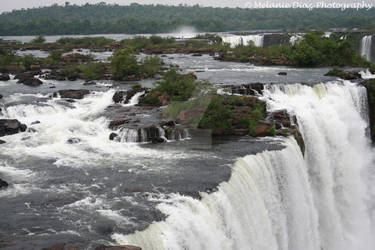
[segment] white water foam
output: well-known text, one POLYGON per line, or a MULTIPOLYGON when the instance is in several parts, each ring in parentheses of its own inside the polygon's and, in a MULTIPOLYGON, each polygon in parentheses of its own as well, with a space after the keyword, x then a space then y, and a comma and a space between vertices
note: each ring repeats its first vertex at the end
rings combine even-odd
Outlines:
POLYGON ((112 238, 121 244, 134 244, 146 249, 203 249, 300 250, 369 250, 374 249, 372 208, 374 204, 374 193, 370 192, 374 177, 374 165, 373 152, 365 132, 368 125, 365 89, 348 82, 334 82, 323 85, 319 84, 314 86, 294 85, 269 85, 263 98, 267 100, 269 110, 287 109, 290 113, 296 115, 306 144, 305 158, 293 138, 285 139, 285 149, 277 151, 267 151, 239 159, 233 168, 233 172, 229 181, 220 184, 218 191, 211 194, 203 193, 200 201, 192 198, 178 195, 157 207, 169 217, 165 221, 152 224, 147 230, 129 235, 114 234, 112 238))
POLYGON ((370 35, 363 37, 361 41, 361 45, 360 52, 361 56, 370 61, 371 57, 371 52, 372 40, 372 36, 370 35))

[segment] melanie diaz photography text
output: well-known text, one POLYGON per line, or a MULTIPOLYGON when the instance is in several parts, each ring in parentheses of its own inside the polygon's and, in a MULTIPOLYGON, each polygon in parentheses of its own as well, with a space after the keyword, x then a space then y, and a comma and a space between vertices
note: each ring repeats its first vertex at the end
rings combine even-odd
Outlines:
POLYGON ((270 9, 277 8, 288 9, 292 8, 297 9, 306 9, 310 10, 317 9, 339 9, 343 11, 349 9, 354 9, 358 10, 362 9, 369 10, 374 7, 374 3, 362 1, 360 2, 328 2, 324 1, 312 2, 301 2, 293 1, 283 2, 261 1, 249 1, 245 3, 245 8, 256 9, 270 9))

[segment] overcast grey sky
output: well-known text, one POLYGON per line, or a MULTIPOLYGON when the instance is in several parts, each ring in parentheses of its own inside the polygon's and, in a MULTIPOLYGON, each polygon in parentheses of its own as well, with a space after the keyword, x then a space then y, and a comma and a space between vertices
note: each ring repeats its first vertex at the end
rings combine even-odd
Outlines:
MULTIPOLYGON (((171 5, 184 4, 192 5, 197 4, 206 6, 227 7, 245 7, 252 4, 257 3, 266 3, 267 1, 263 0, 90 0, 92 1, 86 0, 0 0, 1 3, 0 8, 0 12, 6 11, 10 11, 14 9, 29 8, 34 7, 47 6, 56 3, 61 5, 68 1, 73 4, 95 3, 99 2, 116 3, 123 5, 127 5, 131 3, 136 2, 142 4, 167 4, 171 5)), ((313 2, 315 3, 320 2, 355 3, 359 3, 363 0, 315 0, 317 1, 309 0, 268 0, 268 2, 274 3, 277 2, 284 2, 288 3, 299 2, 313 2)), ((374 3, 374 0, 365 0, 365 2, 370 3, 374 3)))

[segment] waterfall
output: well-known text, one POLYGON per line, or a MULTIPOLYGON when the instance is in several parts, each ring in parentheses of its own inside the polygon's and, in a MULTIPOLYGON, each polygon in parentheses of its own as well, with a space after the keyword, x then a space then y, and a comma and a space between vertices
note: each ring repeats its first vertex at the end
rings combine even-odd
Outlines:
POLYGON ((139 102, 140 97, 144 95, 145 93, 145 91, 143 91, 136 93, 129 101, 129 103, 124 105, 125 106, 134 106, 138 104, 139 102))
POLYGON ((226 36, 222 37, 222 39, 223 43, 227 43, 233 48, 239 45, 249 45, 247 44, 251 41, 253 42, 255 46, 259 47, 263 47, 264 37, 263 35, 248 35, 246 36, 226 36))
POLYGON ((365 58, 366 60, 370 61, 371 57, 371 52, 372 36, 370 35, 363 37, 361 43, 360 52, 361 56, 365 58))
POLYGON ((225 249, 248 250, 369 250, 374 249, 373 228, 371 213, 374 206, 369 201, 374 199, 370 184, 374 181, 373 153, 365 131, 368 125, 367 110, 367 98, 365 88, 357 86, 349 82, 333 82, 313 86, 297 85, 270 85, 266 89, 263 97, 270 111, 284 109, 297 117, 306 146, 305 156, 303 156, 295 140, 289 137, 284 140, 284 149, 264 152, 239 158, 233 166, 232 175, 229 181, 220 184, 217 191, 210 194, 202 193, 202 199, 198 200, 177 194, 157 207, 168 216, 166 220, 152 224, 146 230, 129 235, 113 234, 112 238, 121 244, 132 244, 140 246, 144 249, 178 249, 211 250, 225 249))
POLYGON ((303 39, 303 36, 296 34, 290 37, 290 44, 295 45, 295 44, 303 39))

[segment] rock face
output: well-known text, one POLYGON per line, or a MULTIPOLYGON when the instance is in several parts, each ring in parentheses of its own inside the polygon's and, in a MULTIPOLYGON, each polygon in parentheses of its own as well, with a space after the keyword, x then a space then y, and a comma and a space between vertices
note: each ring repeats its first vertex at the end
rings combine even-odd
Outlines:
POLYGON ((112 98, 115 103, 122 103, 124 101, 124 97, 126 97, 127 93, 126 91, 116 91, 116 92, 113 97, 114 98, 112 98))
POLYGON ((0 180, 0 189, 8 187, 10 185, 8 183, 1 179, 0 180))
POLYGON ((55 92, 53 96, 56 97, 59 95, 61 98, 78 99, 83 99, 86 94, 87 96, 90 92, 89 90, 79 89, 77 90, 61 90, 57 92, 55 92))
POLYGON ((0 81, 6 81, 10 80, 10 76, 7 74, 1 74, 0 77, 0 81))
POLYGON ((36 75, 40 73, 41 72, 29 72, 25 73, 19 74, 15 76, 15 79, 18 79, 18 83, 21 83, 28 86, 35 87, 39 86, 44 83, 40 80, 34 77, 34 75, 36 75))
POLYGON ((26 131, 27 127, 26 125, 19 122, 18 120, 0 119, 0 137, 3 136, 15 134, 17 133, 26 131))
POLYGON ((128 245, 120 246, 107 246, 101 245, 103 246, 98 246, 98 247, 94 249, 97 250, 143 250, 140 247, 128 245))
POLYGON ((147 91, 147 89, 143 88, 137 88, 126 91, 116 91, 116 92, 112 98, 115 103, 122 103, 126 104, 129 103, 129 102, 133 96, 140 92, 147 91))
POLYGON ((329 71, 329 72, 324 75, 327 76, 333 76, 341 78, 345 80, 354 80, 362 78, 358 71, 345 71, 337 68, 333 68, 333 69, 329 71))
POLYGON ((264 85, 263 83, 248 83, 250 84, 236 85, 226 85, 222 86, 226 89, 228 89, 231 94, 250 95, 254 96, 255 95, 263 93, 264 85))

